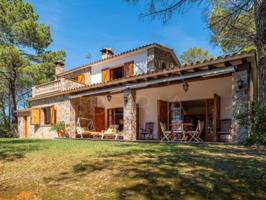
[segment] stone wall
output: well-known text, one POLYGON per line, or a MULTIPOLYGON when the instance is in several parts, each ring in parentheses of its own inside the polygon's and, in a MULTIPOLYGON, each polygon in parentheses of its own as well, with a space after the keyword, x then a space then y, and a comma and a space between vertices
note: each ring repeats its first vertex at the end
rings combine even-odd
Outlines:
POLYGON ((162 50, 158 48, 150 48, 147 50, 148 54, 148 61, 147 66, 148 64, 148 70, 149 72, 162 70, 164 69, 168 69, 178 65, 174 59, 172 55, 172 54, 167 51, 162 50))
POLYGON ((134 90, 127 90, 125 91, 124 92, 124 105, 123 109, 124 115, 124 126, 123 135, 125 140, 136 140, 137 123, 136 112, 136 91, 134 90))
MULTIPOLYGON (((71 101, 72 106, 76 114, 75 121, 79 118, 78 117, 89 119, 92 119, 93 121, 95 108, 97 105, 97 97, 95 96, 91 96, 93 97, 84 97, 73 99, 71 101)), ((82 127, 83 125, 85 128, 88 124, 88 121, 85 120, 81 120, 80 122, 82 127)))
POLYGON ((248 67, 246 66, 241 66, 232 76, 232 108, 233 112, 232 127, 232 142, 237 143, 241 143, 245 141, 248 137, 248 130, 245 128, 240 126, 239 122, 236 118, 237 115, 243 112, 250 106, 249 97, 249 78, 248 67), (242 87, 238 87, 241 86, 240 82, 242 81, 242 87))
MULTIPOLYGON (((56 122, 63 121, 65 122, 66 128, 66 135, 70 137, 74 137, 75 135, 75 110, 74 110, 70 101, 69 96, 62 96, 58 97, 54 97, 52 98, 39 100, 31 102, 31 106, 32 108, 42 108, 55 105, 56 115, 56 122)), ((34 138, 52 138, 57 137, 57 135, 56 131, 51 130, 51 125, 44 125, 44 114, 42 110, 43 109, 41 109, 40 114, 40 125, 30 125, 29 128, 29 137, 34 138)))

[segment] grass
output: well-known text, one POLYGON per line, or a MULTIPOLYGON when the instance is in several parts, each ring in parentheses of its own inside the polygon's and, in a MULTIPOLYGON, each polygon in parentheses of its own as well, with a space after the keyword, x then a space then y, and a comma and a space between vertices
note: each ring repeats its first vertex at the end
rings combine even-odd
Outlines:
POLYGON ((239 146, 219 145, 153 144, 124 143, 101 141, 53 140, 34 140, 0 139, 0 199, 65 199, 186 199, 265 199, 266 195, 265 189, 266 181, 266 152, 262 150, 247 148, 239 146))

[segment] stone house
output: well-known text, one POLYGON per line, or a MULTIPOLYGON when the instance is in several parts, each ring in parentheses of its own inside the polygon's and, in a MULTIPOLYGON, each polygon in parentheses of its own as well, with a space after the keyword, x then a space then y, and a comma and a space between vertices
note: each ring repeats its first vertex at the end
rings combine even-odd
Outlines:
MULTIPOLYGON (((203 141, 218 141, 218 132, 223 131, 223 123, 230 121, 233 127, 232 138, 233 142, 240 142, 249 136, 247 130, 239 126, 234 114, 238 112, 256 100, 257 91, 256 78, 256 53, 236 54, 182 66, 178 60, 173 50, 158 44, 154 43, 116 54, 109 48, 101 49, 102 59, 65 71, 63 62, 56 62, 55 80, 45 84, 34 86, 32 90, 32 97, 29 98, 30 108, 18 111, 18 131, 20 137, 39 138, 56 138, 58 134, 50 129, 52 124, 61 121, 65 122, 67 136, 73 138, 77 137, 77 120, 82 119, 89 119, 93 121, 95 131, 105 130, 112 124, 116 124, 122 121, 122 131, 125 140, 135 140, 142 139, 139 130, 148 122, 154 122, 153 139, 158 139, 162 137, 160 122, 164 122, 168 129, 173 128, 179 119, 192 124, 201 119, 204 123, 204 130, 202 136, 203 141)), ((82 122, 85 126, 86 121, 82 122)))

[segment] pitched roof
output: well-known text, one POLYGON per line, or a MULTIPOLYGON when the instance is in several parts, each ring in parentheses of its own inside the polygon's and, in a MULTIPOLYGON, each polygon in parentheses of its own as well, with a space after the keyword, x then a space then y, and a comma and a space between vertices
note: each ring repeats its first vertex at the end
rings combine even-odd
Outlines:
POLYGON ((111 87, 118 84, 126 84, 132 82, 144 81, 151 78, 165 77, 175 75, 180 75, 185 74, 192 73, 203 70, 209 70, 215 68, 224 68, 229 66, 227 65, 235 66, 241 64, 243 59, 247 59, 249 58, 256 59, 256 55, 252 52, 253 53, 239 53, 228 55, 218 57, 214 59, 205 60, 201 62, 193 63, 181 66, 182 67, 176 67, 162 71, 147 72, 142 74, 139 74, 129 78, 124 78, 108 81, 110 82, 92 84, 79 87, 62 91, 45 94, 38 96, 32 97, 28 99, 30 101, 57 96, 77 93, 86 91, 93 90, 104 87, 111 87))
POLYGON ((156 43, 152 43, 148 44, 135 48, 122 52, 115 54, 107 58, 103 59, 96 60, 90 63, 80 66, 75 67, 72 69, 66 71, 58 75, 58 76, 62 76, 71 73, 88 68, 95 64, 97 64, 115 58, 131 53, 135 52, 148 48, 154 47, 158 47, 170 52, 173 56, 177 63, 180 64, 180 63, 173 50, 173 49, 168 48, 160 44, 156 43))

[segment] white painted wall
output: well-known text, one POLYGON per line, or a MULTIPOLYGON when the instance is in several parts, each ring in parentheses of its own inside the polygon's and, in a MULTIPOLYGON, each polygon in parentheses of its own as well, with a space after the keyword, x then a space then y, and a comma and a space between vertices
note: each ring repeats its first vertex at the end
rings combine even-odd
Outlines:
POLYGON ((134 71, 135 75, 138 74, 147 72, 147 51, 145 48, 143 51, 135 52, 132 53, 124 56, 124 57, 113 58, 104 62, 93 64, 91 70, 91 77, 90 75, 91 82, 92 84, 96 83, 100 83, 102 80, 101 73, 102 69, 109 68, 115 68, 121 66, 125 63, 127 62, 134 61, 134 71))
POLYGON ((215 79, 193 82, 189 83, 189 89, 186 94, 183 89, 182 84, 163 87, 157 88, 138 90, 137 93, 137 102, 140 106, 140 127, 144 126, 145 122, 155 122, 155 133, 157 133, 157 100, 174 101, 181 101, 201 99, 209 98, 213 98, 214 93, 218 94, 221 98, 221 114, 220 118, 223 119, 232 118, 232 81, 231 77, 215 79))
MULTIPOLYGON (((213 98, 215 92, 217 94, 221 97, 221 114, 220 118, 225 119, 232 118, 232 81, 231 77, 215 79, 193 82, 189 83, 189 89, 187 93, 185 93, 181 84, 155 88, 150 88, 141 90, 137 90, 136 95, 136 100, 139 105, 140 111, 139 109, 140 115, 139 117, 140 121, 140 128, 144 128, 146 122, 155 122, 154 138, 157 136, 157 100, 174 101, 181 101, 203 99, 209 98, 213 98)), ((107 101, 106 96, 97 97, 97 106, 100 107, 111 108, 123 107, 123 94, 116 94, 112 96, 112 100, 109 102, 107 101)))

